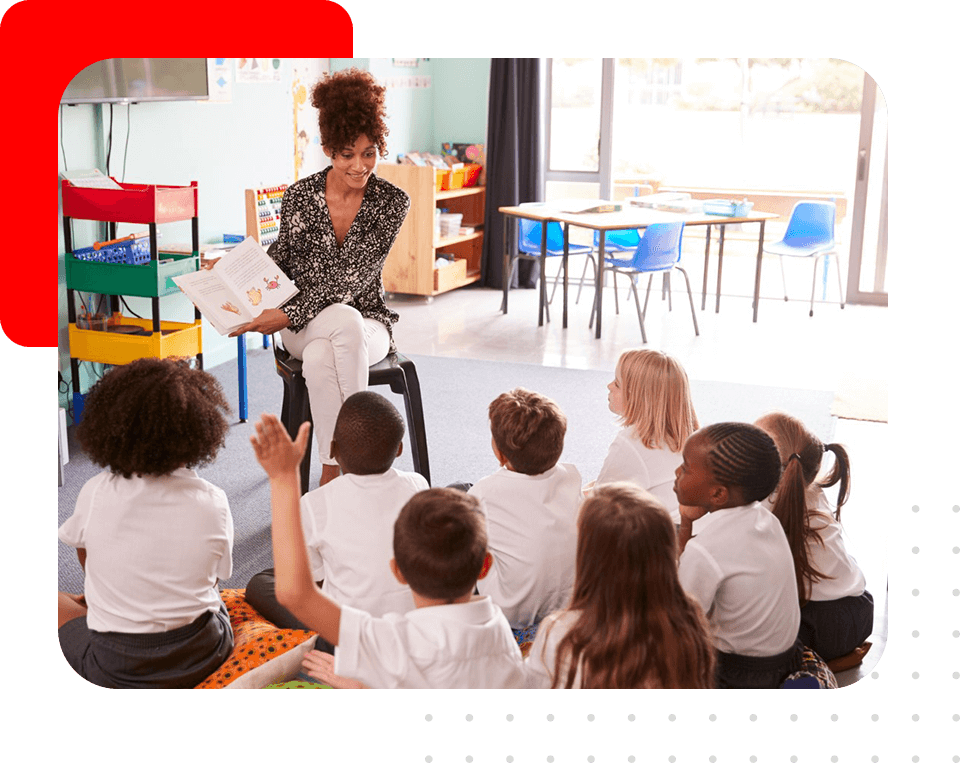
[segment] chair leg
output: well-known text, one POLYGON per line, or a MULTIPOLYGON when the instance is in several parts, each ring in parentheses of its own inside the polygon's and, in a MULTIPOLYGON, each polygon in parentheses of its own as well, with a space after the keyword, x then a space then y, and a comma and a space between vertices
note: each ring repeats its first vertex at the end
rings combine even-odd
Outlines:
POLYGON ((645 345, 647 343, 647 339, 645 331, 644 316, 646 305, 642 311, 640 307, 639 297, 636 290, 636 284, 632 275, 629 275, 630 284, 637 310, 638 318, 640 326, 642 341, 645 345))
POLYGON ((592 254, 588 254, 581 277, 576 299, 574 303, 578 305, 584 283, 588 264, 593 266, 594 282, 596 281, 596 276, 597 266, 592 254))
POLYGON ((813 315, 814 301, 816 289, 817 273, 817 266, 820 262, 821 256, 817 256, 814 258, 813 269, 813 278, 810 303, 809 316, 812 317, 813 315))
POLYGON ((784 260, 783 256, 779 256, 778 258, 780 266, 783 286, 783 292, 784 302, 788 301, 785 274, 784 264, 784 260))
POLYGON ((685 279, 686 283, 693 321, 695 329, 695 335, 699 337, 699 331, 691 288, 689 278, 685 270, 675 265, 675 269, 681 272, 685 279))
POLYGON ((410 362, 401 365, 405 380, 404 401, 405 405, 411 445, 414 470, 422 475, 430 485, 430 472, 420 386, 415 365, 410 362))
POLYGON ((840 298, 840 308, 844 310, 845 304, 845 294, 843 288, 842 279, 840 271, 840 262, 839 255, 833 254, 834 258, 835 268, 837 272, 837 276, 840 298))

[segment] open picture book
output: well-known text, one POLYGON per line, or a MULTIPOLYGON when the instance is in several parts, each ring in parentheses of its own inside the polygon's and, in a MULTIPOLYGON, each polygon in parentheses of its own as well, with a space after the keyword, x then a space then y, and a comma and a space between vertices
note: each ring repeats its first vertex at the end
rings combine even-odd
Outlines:
POLYGON ((276 265, 263 248, 252 237, 248 237, 226 253, 210 268, 171 278, 221 335, 226 335, 255 318, 266 309, 279 308, 299 292, 296 286, 276 265))

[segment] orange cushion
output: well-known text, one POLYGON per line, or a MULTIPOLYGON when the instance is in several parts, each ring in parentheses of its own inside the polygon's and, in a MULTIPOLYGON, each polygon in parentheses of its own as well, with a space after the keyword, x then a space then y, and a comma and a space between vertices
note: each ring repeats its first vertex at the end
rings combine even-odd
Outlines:
POLYGON ((313 631, 294 629, 281 629, 263 617, 245 601, 245 589, 223 589, 220 595, 228 611, 234 635, 234 647, 232 653, 220 668, 195 687, 199 689, 222 688, 241 676, 298 646, 315 635, 313 631))

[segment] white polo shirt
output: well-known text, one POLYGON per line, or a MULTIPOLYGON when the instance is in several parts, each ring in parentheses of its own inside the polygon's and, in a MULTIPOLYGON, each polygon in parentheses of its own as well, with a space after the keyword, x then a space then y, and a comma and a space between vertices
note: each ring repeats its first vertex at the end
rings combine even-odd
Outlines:
POLYGON ((700 603, 712 626, 717 647, 724 652, 747 656, 771 656, 785 652, 794 642, 799 632, 800 612, 793 560, 783 529, 775 516, 758 502, 749 505, 715 511, 710 522, 687 543, 679 563, 679 577, 684 589, 700 603))
MULTIPOLYGON (((806 492, 806 501, 811 527, 818 531, 822 544, 812 536, 808 539, 806 551, 809 563, 819 572, 828 576, 811 584, 810 601, 830 601, 852 596, 860 596, 866 588, 865 578, 854 557, 849 554, 845 546, 841 524, 833 517, 833 509, 822 488, 814 484, 806 492)), ((768 499, 763 502, 764 507, 772 510, 772 502, 768 499)))
POLYGON ((474 596, 469 602, 417 608, 402 615, 393 612, 379 619, 352 607, 342 607, 340 619, 339 643, 335 650, 335 672, 341 676, 358 680, 373 688, 429 688, 440 689, 521 688, 523 680, 523 661, 519 647, 502 612, 488 597, 474 596))
POLYGON ((568 603, 574 583, 577 534, 576 522, 581 500, 581 475, 571 464, 559 464, 544 473, 530 476, 502 468, 474 484, 468 492, 477 498, 487 519, 488 547, 494 561, 486 577, 477 582, 479 592, 490 597, 503 611, 512 628, 523 628, 538 622, 549 613, 562 608, 568 603))
POLYGON ((388 565, 393 553, 393 535, 396 518, 410 497, 430 486, 421 474, 390 469, 381 474, 369 475, 345 474, 306 494, 301 499, 301 515, 304 534, 314 580, 323 580, 323 592, 342 605, 354 607, 378 617, 390 612, 404 612, 414 609, 414 604, 409 587, 398 582, 388 565))
POLYGON ((86 549, 84 593, 88 606, 87 627, 99 632, 152 633, 165 632, 191 623, 208 610, 218 610, 222 604, 216 582, 232 575, 233 522, 225 492, 197 475, 193 469, 178 469, 168 475, 124 478, 105 470, 85 483, 78 496, 75 511, 59 528, 59 539, 69 546, 86 549))
POLYGON ((682 453, 674 453, 665 448, 647 448, 637 436, 632 428, 622 428, 611 444, 600 471, 592 487, 597 487, 619 481, 626 481, 645 489, 658 499, 668 511, 675 524, 680 524, 679 504, 673 489, 676 470, 683 461, 682 453))

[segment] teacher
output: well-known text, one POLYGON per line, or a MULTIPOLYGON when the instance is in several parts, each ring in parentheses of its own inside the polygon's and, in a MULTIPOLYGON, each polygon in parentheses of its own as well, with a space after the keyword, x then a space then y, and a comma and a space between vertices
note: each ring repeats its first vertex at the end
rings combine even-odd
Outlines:
POLYGON ((340 405, 350 394, 367 389, 368 368, 396 350, 391 329, 400 316, 385 305, 381 269, 410 207, 410 198, 403 190, 373 174, 378 158, 386 157, 385 90, 369 72, 351 69, 323 77, 312 90, 312 104, 319 110, 319 131, 323 151, 333 165, 290 186, 282 197, 279 235, 269 252, 279 268, 294 281, 300 292, 281 308, 264 310, 255 320, 237 329, 230 337, 252 330, 266 334, 279 331, 285 348, 302 362, 322 469, 321 486, 340 474, 336 461, 330 457, 330 445, 340 405))

